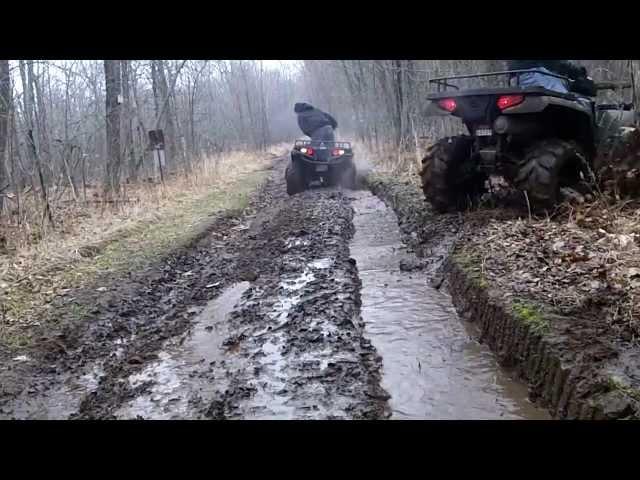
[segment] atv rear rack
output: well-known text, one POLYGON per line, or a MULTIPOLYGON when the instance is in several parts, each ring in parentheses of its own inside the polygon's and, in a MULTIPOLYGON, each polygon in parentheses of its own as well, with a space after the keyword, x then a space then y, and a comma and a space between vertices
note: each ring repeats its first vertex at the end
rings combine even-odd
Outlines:
POLYGON ((301 140, 296 140, 293 147, 301 147, 321 143, 325 144, 327 146, 331 146, 335 148, 351 149, 351 142, 337 142, 323 141, 301 140))
POLYGON ((437 92, 446 91, 449 87, 459 91, 459 86, 447 82, 450 80, 469 79, 474 78, 497 77, 502 76, 506 77, 505 86, 511 86, 510 83, 511 78, 516 77, 516 85, 519 85, 520 75, 527 73, 533 73, 561 79, 569 83, 573 82, 573 80, 561 75, 550 72, 544 72, 538 69, 524 69, 520 70, 511 70, 494 72, 440 77, 429 80, 429 84, 436 84, 437 92))
MULTIPOLYGON (((519 86, 520 75, 527 73, 535 73, 551 77, 558 78, 571 84, 575 81, 563 75, 556 74, 551 72, 545 72, 535 68, 533 69, 511 70, 494 72, 460 75, 434 78, 429 80, 429 84, 434 84, 438 93, 445 91, 449 88, 460 90, 459 86, 449 83, 450 80, 469 79, 475 78, 496 77, 502 76, 506 77, 505 86, 511 86, 510 82, 512 78, 516 77, 516 86, 519 86)), ((633 87, 633 81, 627 82, 596 82, 596 90, 610 90, 627 89, 633 87)))

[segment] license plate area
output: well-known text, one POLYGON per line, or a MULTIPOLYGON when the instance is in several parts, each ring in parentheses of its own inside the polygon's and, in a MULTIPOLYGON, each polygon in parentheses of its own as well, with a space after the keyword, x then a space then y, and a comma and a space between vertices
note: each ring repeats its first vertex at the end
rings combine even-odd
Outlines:
POLYGON ((328 171, 328 165, 316 165, 315 167, 315 171, 318 172, 324 172, 328 171))
POLYGON ((475 135, 479 137, 483 137, 492 136, 493 132, 491 128, 487 126, 481 126, 483 127, 478 127, 475 132, 475 135))

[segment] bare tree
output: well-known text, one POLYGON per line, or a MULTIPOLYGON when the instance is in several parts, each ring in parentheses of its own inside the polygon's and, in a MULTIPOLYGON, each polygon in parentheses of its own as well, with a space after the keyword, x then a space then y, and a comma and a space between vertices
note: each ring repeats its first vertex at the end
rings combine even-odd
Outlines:
POLYGON ((121 67, 120 61, 114 60, 105 60, 104 65, 106 92, 106 127, 107 149, 106 173, 104 181, 104 192, 106 197, 119 193, 120 184, 121 152, 121 67))
POLYGON ((121 60, 122 87, 123 107, 123 119, 122 124, 124 143, 124 154, 127 159, 128 171, 129 180, 137 181, 136 154, 134 142, 133 125, 133 111, 131 93, 131 89, 130 60, 121 60))
POLYGON ((9 138, 9 120, 11 97, 11 88, 9 60, 0 60, 0 214, 2 213, 3 207, 3 192, 7 189, 9 185, 7 177, 6 156, 9 138))
POLYGON ((165 138, 165 142, 167 146, 168 154, 167 162, 170 165, 177 160, 176 133, 174 123, 174 114, 163 60, 154 60, 152 63, 152 72, 156 95, 156 123, 166 131, 165 138))
MULTIPOLYGON (((27 151, 31 159, 31 165, 35 165, 35 168, 39 184, 40 198, 42 202, 43 210, 42 220, 47 219, 50 225, 54 226, 53 216, 47 192, 47 186, 45 182, 37 141, 38 135, 34 133, 34 128, 37 128, 37 123, 33 120, 36 118, 34 100, 33 61, 25 62, 21 60, 19 63, 22 82, 24 105, 24 117, 26 129, 26 142, 28 146, 27 151)), ((38 189, 34 182, 33 186, 34 192, 38 189)))

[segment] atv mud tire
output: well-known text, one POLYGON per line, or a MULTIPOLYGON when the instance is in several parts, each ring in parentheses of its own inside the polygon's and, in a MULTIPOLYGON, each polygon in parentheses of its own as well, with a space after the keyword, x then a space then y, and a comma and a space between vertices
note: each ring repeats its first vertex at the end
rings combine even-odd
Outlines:
POLYGON ((484 191, 485 176, 478 172, 471 161, 473 139, 469 135, 443 138, 430 147, 422 161, 422 168, 420 172, 423 192, 425 197, 437 212, 442 213, 452 210, 462 210, 475 203, 484 191))
POLYGON ((291 162, 287 167, 285 173, 285 177, 287 189, 287 194, 291 196, 302 192, 306 189, 307 185, 304 177, 304 173, 297 163, 291 162))
POLYGON ((527 199, 532 210, 537 212, 553 208, 560 199, 560 188, 565 187, 574 187, 580 183, 580 172, 584 170, 586 164, 586 160, 584 155, 576 144, 558 139, 549 139, 538 142, 532 146, 526 154, 514 180, 515 187, 522 191, 527 193, 527 199))

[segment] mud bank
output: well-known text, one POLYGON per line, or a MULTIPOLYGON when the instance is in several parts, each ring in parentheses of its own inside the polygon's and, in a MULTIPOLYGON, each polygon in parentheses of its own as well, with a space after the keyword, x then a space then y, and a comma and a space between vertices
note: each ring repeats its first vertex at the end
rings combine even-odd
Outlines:
POLYGON ((476 246, 470 250, 465 242, 467 233, 481 231, 492 220, 508 220, 517 217, 518 213, 508 209, 487 210, 462 214, 434 215, 429 204, 424 201, 419 186, 411 180, 401 180, 373 175, 366 180, 370 189, 394 209, 398 217, 404 241, 413 247, 418 255, 428 257, 434 250, 446 257, 442 267, 431 276, 437 286, 444 281, 461 316, 476 326, 478 340, 489 346, 503 366, 511 370, 529 386, 529 397, 556 418, 567 419, 638 419, 640 414, 639 375, 640 353, 636 347, 619 342, 613 334, 605 334, 589 317, 558 314, 553 306, 523 298, 488 282, 483 274, 483 263, 476 246))

